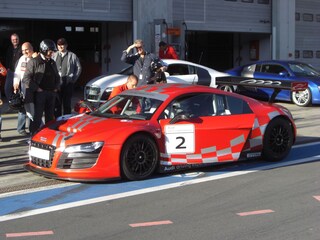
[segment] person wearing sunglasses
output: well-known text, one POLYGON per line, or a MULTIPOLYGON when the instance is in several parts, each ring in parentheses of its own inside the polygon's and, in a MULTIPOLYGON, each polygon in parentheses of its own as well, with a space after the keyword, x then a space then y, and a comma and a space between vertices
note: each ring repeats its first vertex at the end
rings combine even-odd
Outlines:
POLYGON ((154 72, 151 67, 151 63, 157 60, 158 59, 155 54, 148 52, 144 49, 144 45, 142 40, 141 39, 137 39, 136 41, 125 50, 123 52, 121 57, 121 61, 133 65, 133 74, 137 76, 139 81, 138 82, 138 86, 140 86, 153 83, 154 81, 150 79, 154 76, 154 72), (137 50, 133 53, 132 50, 137 50))

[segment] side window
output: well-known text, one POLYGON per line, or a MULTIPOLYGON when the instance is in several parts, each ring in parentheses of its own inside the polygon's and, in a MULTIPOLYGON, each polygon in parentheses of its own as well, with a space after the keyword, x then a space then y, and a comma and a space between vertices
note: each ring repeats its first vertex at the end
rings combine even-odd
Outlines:
POLYGON ((237 114, 247 114, 252 113, 252 111, 247 103, 247 102, 235 97, 216 94, 205 93, 201 94, 197 94, 180 97, 171 102, 160 116, 160 119, 167 118, 173 118, 179 115, 183 114, 190 118, 194 118, 210 116, 234 115, 237 114))
POLYGON ((222 95, 215 95, 214 100, 214 104, 215 116, 228 115, 243 114, 247 114, 252 113, 252 111, 247 103, 247 102, 235 97, 222 95))
POLYGON ((232 115, 235 114, 248 114, 253 113, 247 102, 244 101, 240 99, 234 97, 228 96, 226 96, 226 100, 228 108, 228 109, 232 115))
POLYGON ((263 65, 262 68, 262 72, 274 74, 279 74, 281 72, 287 71, 283 67, 279 65, 275 65, 269 64, 271 65, 263 65))
POLYGON ((189 74, 197 74, 197 68, 195 66, 189 65, 188 68, 189 74))
POLYGON ((254 64, 249 66, 248 66, 244 68, 242 72, 244 73, 242 74, 253 74, 256 70, 256 66, 258 65, 254 64))
POLYGON ((168 66, 167 71, 170 75, 187 75, 189 74, 188 65, 178 64, 172 64, 168 66))
POLYGON ((165 118, 173 118, 177 116, 177 115, 184 114, 191 118, 195 118, 203 116, 210 116, 214 115, 213 100, 213 96, 212 94, 202 93, 204 94, 189 95, 177 98, 177 99, 170 103, 161 116, 165 116, 165 118))

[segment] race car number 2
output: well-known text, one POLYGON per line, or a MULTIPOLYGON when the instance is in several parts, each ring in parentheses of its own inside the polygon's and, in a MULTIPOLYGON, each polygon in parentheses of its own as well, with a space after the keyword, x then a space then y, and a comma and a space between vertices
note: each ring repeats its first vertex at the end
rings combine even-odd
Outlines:
POLYGON ((175 125, 166 125, 165 128, 166 150, 168 154, 187 153, 194 153, 195 149, 195 129, 193 124, 179 124, 175 125))

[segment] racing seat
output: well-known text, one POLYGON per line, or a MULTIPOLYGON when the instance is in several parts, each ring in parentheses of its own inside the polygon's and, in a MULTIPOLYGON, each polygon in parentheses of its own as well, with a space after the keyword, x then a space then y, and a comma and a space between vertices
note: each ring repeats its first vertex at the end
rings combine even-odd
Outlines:
POLYGON ((217 116, 226 115, 230 115, 231 113, 229 109, 227 108, 227 104, 225 100, 225 97, 220 95, 215 95, 213 103, 215 114, 217 116))

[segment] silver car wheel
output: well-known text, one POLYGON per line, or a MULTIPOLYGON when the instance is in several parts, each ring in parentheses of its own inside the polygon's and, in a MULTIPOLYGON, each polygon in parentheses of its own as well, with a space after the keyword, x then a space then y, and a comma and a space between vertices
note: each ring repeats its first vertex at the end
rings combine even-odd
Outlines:
POLYGON ((298 106, 304 107, 309 105, 310 103, 311 105, 311 99, 312 99, 310 90, 308 89, 307 89, 303 91, 292 92, 292 101, 298 106))

